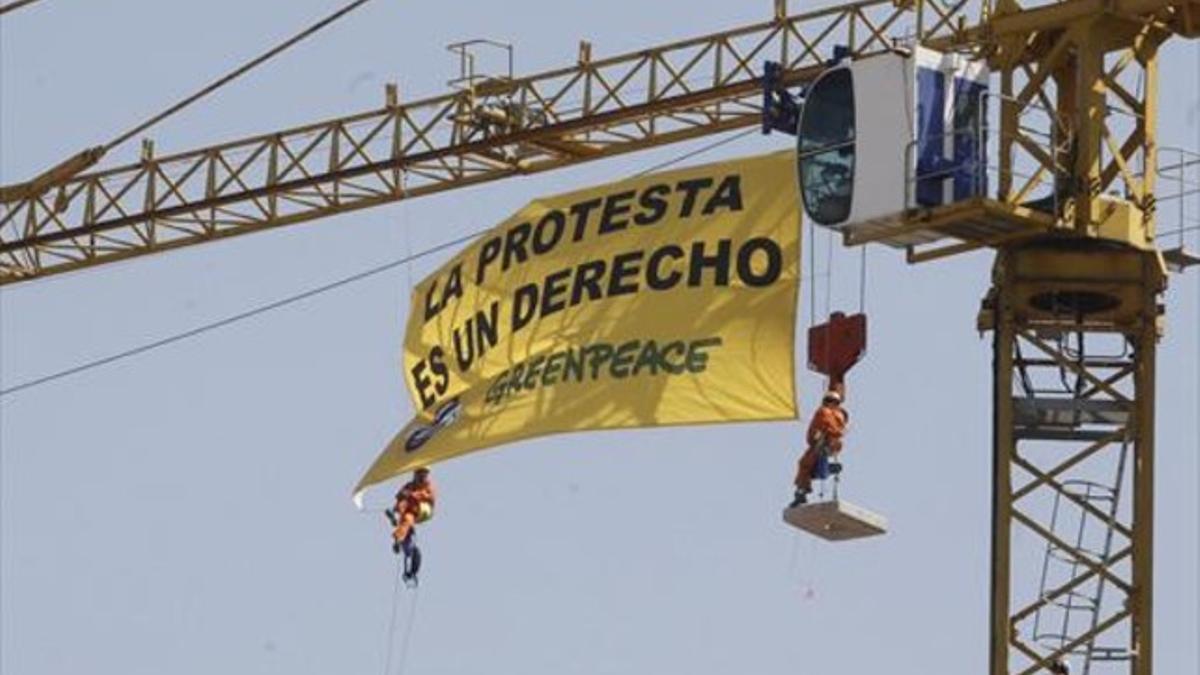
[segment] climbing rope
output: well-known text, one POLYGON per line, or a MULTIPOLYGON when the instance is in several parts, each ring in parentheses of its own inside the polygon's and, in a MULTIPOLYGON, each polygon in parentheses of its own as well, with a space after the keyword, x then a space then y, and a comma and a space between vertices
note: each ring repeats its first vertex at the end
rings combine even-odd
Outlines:
POLYGON ((825 312, 826 317, 831 313, 831 305, 834 275, 833 273, 834 251, 834 233, 829 231, 827 237, 826 267, 825 312))
POLYGON ((806 537, 797 532, 793 536, 793 541, 786 575, 791 580, 799 584, 802 594, 802 600, 811 601, 816 599, 816 586, 815 563, 817 555, 814 538, 806 537))
MULTIPOLYGON (((402 559, 397 565, 392 601, 391 616, 387 634, 388 646, 383 675, 391 675, 395 652, 398 611, 401 594, 400 589, 403 564, 402 559)), ((417 609, 420 587, 416 587, 412 596, 403 636, 401 642, 395 675, 402 675, 405 671, 417 609)))
MULTIPOLYGON (((384 675, 391 675, 396 639, 396 626, 402 579, 407 569, 409 559, 407 554, 403 557, 398 557, 394 580, 391 617, 388 632, 388 650, 385 664, 384 675)), ((400 208, 400 227, 403 236, 405 281, 406 293, 404 297, 404 303, 411 305, 414 285, 413 276, 412 236, 407 215, 408 208, 406 201, 400 208)), ((405 671, 419 594, 419 586, 404 580, 404 587, 414 589, 399 654, 399 662, 395 672, 400 675, 405 671)), ((407 197, 408 171, 401 171, 398 188, 403 196, 407 197)))
POLYGON ((395 643, 395 635, 400 593, 400 577, 403 563, 398 559, 397 568, 394 577, 394 586, 392 598, 391 616, 387 633, 388 645, 384 668, 383 675, 389 675, 393 658, 395 643))
MULTIPOLYGON (((825 317, 830 316, 833 284, 834 279, 833 270, 833 244, 834 236, 833 231, 828 231, 826 241, 827 245, 825 275, 825 317)), ((825 364, 829 365, 831 358, 833 335, 827 332, 824 341, 825 353, 824 358, 825 364)), ((825 389, 831 388, 833 379, 827 378, 825 389)), ((822 479, 821 497, 824 497, 823 483, 822 479)))
POLYGON ((865 313, 867 274, 867 248, 865 244, 861 247, 860 264, 859 287, 859 314, 865 313))
POLYGON ((414 591, 404 634, 401 645, 399 664, 396 671, 396 675, 402 675, 405 671, 409 652, 410 642, 415 623, 419 597, 420 597, 419 586, 414 591))
POLYGON ((814 223, 810 219, 809 226, 809 265, 811 277, 810 280, 810 327, 817 325, 816 314, 816 306, 817 302, 816 287, 816 228, 814 223))

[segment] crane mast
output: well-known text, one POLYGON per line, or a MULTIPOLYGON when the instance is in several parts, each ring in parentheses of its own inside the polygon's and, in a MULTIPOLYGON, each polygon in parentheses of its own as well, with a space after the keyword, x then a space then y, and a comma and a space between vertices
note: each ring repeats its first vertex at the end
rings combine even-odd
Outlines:
POLYGON ((1012 16, 1011 33, 996 40, 988 59, 1001 78, 998 201, 1003 209, 1017 209, 1041 180, 1048 186, 1042 206, 1055 220, 1046 232, 998 245, 991 290, 983 304, 978 327, 994 332, 994 378, 991 673, 1037 673, 1070 658, 1087 673, 1114 672, 1148 675, 1153 672, 1153 614, 1155 351, 1162 332, 1167 268, 1155 239, 1155 181, 1157 170, 1158 47, 1172 35, 1198 36, 1200 7, 1178 3, 1067 3, 1046 8, 1036 22, 1013 1, 996 4, 996 17, 1012 16), (1030 537, 1045 553, 1036 586, 1014 574, 1013 536, 1030 537), (1023 116, 1037 107, 1045 120, 1041 145, 1032 139, 1023 116))
POLYGON ((994 333, 994 381, 992 577, 992 673, 1039 673, 1039 666, 1077 654, 1088 672, 1152 673, 1154 386, 1155 347, 1163 329, 1161 298, 1167 271, 1154 239, 1156 52, 1165 35, 1152 25, 1099 15, 1049 35, 1038 33, 1039 57, 1025 67, 1000 71, 1003 89, 1000 194, 1015 203, 1027 197, 1034 174, 1048 177, 1056 220, 1052 237, 1001 245, 994 265, 993 284, 980 312, 979 327, 994 333), (1013 537, 1028 534, 1045 550, 1040 578, 1019 583, 1013 569, 1013 537), (1041 105, 1061 141, 1042 154, 1019 127, 1020 111, 1041 105), (1024 184, 1014 178, 1020 153, 1034 170, 1024 184), (1136 38, 1115 44, 1108 37, 1118 30, 1136 38), (1131 79, 1144 83, 1140 90, 1126 84, 1131 79), (1108 197, 1115 187, 1124 198, 1108 197), (1110 481, 1096 480, 1107 471, 1110 481))
MULTIPOLYGON (((1195 0, 1064 0, 1023 7, 1018 1, 867 0, 794 15, 778 0, 772 21, 598 60, 585 42, 574 65, 528 77, 467 78, 455 92, 404 104, 393 86, 377 110, 163 157, 146 145, 140 162, 103 171, 29 182, 0 207, 0 285, 497 180, 549 170, 763 123, 762 61, 779 62, 773 83, 784 89, 811 81, 827 69, 835 46, 855 60, 913 44, 972 54, 1000 77, 995 192, 946 206, 908 209, 898 224, 844 234, 847 246, 881 242, 903 248, 913 264, 987 247, 996 250, 991 289, 983 301, 976 325, 994 339, 992 545, 990 675, 1048 673, 1059 661, 1074 660, 1088 673, 1117 672, 1146 675, 1153 673, 1155 349, 1163 330, 1167 261, 1155 241, 1158 49, 1171 36, 1200 37, 1200 3, 1195 0), (1018 575, 1013 534, 1030 538, 1044 555, 1039 573, 1018 575)), ((1181 250, 1171 260, 1191 261, 1181 250)))

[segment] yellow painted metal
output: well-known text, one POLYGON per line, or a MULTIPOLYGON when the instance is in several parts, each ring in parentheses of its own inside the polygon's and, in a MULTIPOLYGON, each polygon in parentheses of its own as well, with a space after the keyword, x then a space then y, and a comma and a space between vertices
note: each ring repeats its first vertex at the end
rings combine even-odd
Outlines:
MULTIPOLYGON (((961 235, 978 222, 1004 223, 1003 213, 985 211, 986 198, 957 209, 942 208, 937 231, 959 241, 908 255, 914 263, 989 246, 997 249, 993 287, 977 320, 980 330, 994 330, 994 469, 989 671, 992 675, 1046 673, 1054 662, 1071 658, 1088 662, 1091 671, 1150 675, 1153 671, 1153 542, 1154 376, 1156 343, 1162 331, 1161 298, 1167 271, 1154 239, 1158 47, 1173 34, 1197 37, 1197 3, 1139 0, 1054 3, 1026 10, 1013 0, 999 0, 992 9, 991 19, 973 34, 1001 80, 997 200, 1014 208, 1029 206, 1050 217, 1039 234, 1012 238, 961 235), (1132 476, 1116 478, 1130 489, 1132 506, 1107 515, 1071 490, 1085 481, 1077 475, 1098 458, 1119 456, 1132 447, 1132 476), (1047 589, 1044 567, 1041 588, 1031 595, 1012 543, 1017 529, 1070 562, 1071 578, 1047 589), (1115 548, 1100 555, 1057 533, 1044 501, 1055 500, 1108 527, 1115 548), (1076 406, 1075 414, 1112 415, 1106 433, 1082 426, 1030 427, 1030 409, 1053 420, 1053 405, 1076 406), (1048 404, 1030 389, 1031 370, 1044 366, 1081 384, 1073 397, 1048 404), (1105 589, 1118 597, 1100 600, 1089 624, 1063 623, 1062 634, 1047 634, 1037 623, 1056 608, 1070 616, 1087 592, 1101 598, 1105 589), (1129 350, 1108 360, 1071 352, 1062 345, 1068 340, 1117 340, 1129 350), (1033 111, 1042 111, 1040 143, 1028 120, 1033 111)), ((913 211, 895 231, 929 231, 930 212, 913 211)))
POLYGON ((593 58, 591 45, 581 45, 577 64, 527 77, 499 79, 433 98, 401 104, 393 87, 381 109, 170 155, 84 175, 68 176, 48 187, 9 194, 17 199, 0 204, 0 285, 431 194, 753 126, 760 124, 762 62, 769 59, 784 64, 783 84, 796 84, 819 75, 836 45, 847 46, 856 57, 892 49, 891 33, 901 30, 948 43, 958 39, 968 5, 929 0, 895 3, 891 0, 865 0, 789 16, 782 1, 770 21, 603 59, 593 58))
MULTIPOLYGON (((1000 192, 1018 206, 1028 189, 1008 189, 1014 175, 1005 158, 1019 148, 1041 160, 1041 175, 1062 176, 1067 154, 1045 155, 1019 131, 1015 114, 1031 101, 1049 101, 1046 87, 1082 52, 1094 56, 1114 43, 1129 44, 1139 68, 1153 67, 1153 49, 1169 33, 1195 35, 1200 15, 1197 0, 1066 0, 1026 9, 1012 0, 976 3, 941 0, 865 0, 791 16, 780 0, 770 21, 604 59, 593 59, 591 44, 582 45, 576 65, 521 78, 501 78, 437 97, 402 104, 393 87, 380 109, 82 175, 79 163, 5 190, 0 205, 0 285, 337 214, 753 126, 759 123, 759 66, 768 58, 784 64, 783 84, 804 82, 821 73, 834 45, 847 46, 854 57, 892 49, 894 35, 906 35, 936 48, 972 50, 989 58, 1005 79, 1005 91, 1021 99, 1005 107, 1000 192)), ((1089 122, 1085 154, 1075 159, 1101 184, 1086 183, 1087 194, 1099 194, 1119 176, 1131 182, 1131 155, 1153 156, 1152 128, 1118 137, 1089 122), (1097 150, 1114 143, 1120 159, 1097 169, 1097 150)), ((1152 123, 1153 111, 1137 103, 1154 99, 1150 96, 1111 96, 1132 102, 1133 114, 1152 123)), ((1145 211, 1152 179, 1138 189, 1137 205, 1145 211)), ((1118 83, 1106 88, 1123 95, 1118 83)))
POLYGON ((1013 436, 1013 359, 1016 325, 1013 318, 1012 286, 1004 283, 1006 271, 997 263, 994 275, 995 286, 991 297, 994 303, 985 310, 993 313, 995 322, 993 361, 993 464, 991 554, 989 624, 989 674, 996 675, 1008 672, 1011 625, 1009 619, 1011 585, 1011 473, 1010 469, 1015 442, 1013 436))
POLYGON ((35 198, 53 187, 63 184, 75 176, 98 163, 106 151, 101 145, 93 148, 80 152, 32 179, 25 182, 7 186, 0 186, 0 203, 8 203, 35 198))
POLYGON ((1187 37, 1200 37, 1200 3, 1193 0, 1070 0, 1049 3, 1036 7, 1023 7, 1015 0, 997 0, 993 5, 989 21, 967 32, 967 38, 979 43, 985 43, 994 38, 1015 37, 1019 40, 1036 33, 1070 28, 1082 21, 1086 22, 1101 16, 1108 16, 1141 21, 1150 18, 1175 33, 1187 37))
POLYGON ((1130 650, 1135 654, 1133 675, 1151 675, 1153 670, 1154 529, 1155 390, 1156 376, 1156 343, 1162 332, 1162 320, 1158 312, 1158 303, 1163 283, 1157 266, 1146 265, 1143 283, 1143 315, 1135 336, 1138 358, 1135 374, 1136 417, 1134 423, 1137 452, 1134 465, 1133 536, 1132 579, 1135 594, 1130 603, 1132 625, 1130 650))
POLYGON ((1006 237, 1019 238, 1026 235, 1043 233, 1054 226, 1055 220, 1050 215, 1015 204, 981 197, 956 202, 932 208, 912 209, 906 215, 903 224, 872 227, 860 227, 846 230, 843 234, 843 241, 848 247, 876 242, 896 245, 909 235, 918 234, 929 236, 968 236, 963 233, 965 223, 988 223, 988 228, 976 228, 981 232, 974 240, 981 246, 988 245, 992 246, 1007 240, 1006 237))
POLYGON ((1161 333, 1160 299, 1167 278, 1158 253, 1100 241, 1060 239, 1004 249, 996 257, 992 287, 979 318, 980 329, 995 330, 993 507, 990 674, 1045 672, 1058 659, 1093 660, 1091 672, 1115 672, 1097 668, 1102 661, 1132 675, 1152 674, 1154 367, 1156 343, 1161 333), (1071 489, 1101 461, 1123 452, 1132 454, 1132 478, 1117 477, 1117 485, 1131 491, 1132 508, 1114 505, 1111 512, 1103 511, 1071 489), (1069 562, 1070 575, 1031 594, 1028 575, 1013 566, 1012 540, 1016 530, 1047 547, 1047 551, 1069 562), (1111 530, 1111 548, 1101 551, 1057 533, 1055 518, 1044 506, 1053 498, 1111 530), (1115 416, 1104 424, 1041 420, 1038 424, 1016 414, 1017 403, 1035 409, 1048 401, 1069 404, 1077 415, 1086 415, 1090 405, 1115 416), (1065 622, 1063 635, 1037 632, 1043 614, 1065 606, 1068 613, 1090 607, 1083 602, 1094 588, 1107 589, 1108 600, 1099 601, 1091 622, 1065 622), (1048 394, 1029 390, 1039 367, 1059 378, 1078 378, 1074 394, 1048 394), (1074 353, 1062 340, 1092 341, 1106 337, 1129 348, 1112 354, 1074 353))
MULTIPOLYGON (((1195 35, 1196 3, 1162 0, 1058 2, 1024 10, 1015 0, 999 0, 990 10, 990 19, 968 32, 979 54, 986 56, 1000 78, 997 187, 995 197, 942 208, 935 219, 928 210, 911 210, 894 232, 933 232, 959 240, 924 251, 909 251, 909 262, 932 260, 985 247, 1002 248, 1024 237, 997 236, 992 228, 963 228, 964 223, 1001 223, 1010 220, 996 210, 994 199, 1014 209, 1035 209, 1050 217, 1042 220, 1042 233, 1111 240, 1147 250, 1155 248, 1154 192, 1157 161, 1156 104, 1158 81, 1157 50, 1172 34, 1195 35), (939 228, 924 228, 922 221, 937 220, 939 228), (1038 114, 1043 116, 1031 124, 1030 116, 1038 114)), ((886 241, 886 234, 875 232, 869 238, 886 241)))

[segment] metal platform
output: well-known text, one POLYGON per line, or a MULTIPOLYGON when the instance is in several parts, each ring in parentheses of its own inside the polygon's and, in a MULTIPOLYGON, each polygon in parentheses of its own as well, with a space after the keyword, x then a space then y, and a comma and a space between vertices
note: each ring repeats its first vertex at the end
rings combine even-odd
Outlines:
POLYGON ((1162 253, 1164 261, 1172 272, 1182 272, 1195 265, 1200 265, 1200 255, 1191 252, 1182 246, 1164 250, 1162 253))
POLYGON ((826 502, 812 503, 783 510, 783 520, 788 524, 829 541, 840 541, 864 538, 884 534, 887 530, 887 521, 884 517, 845 501, 835 500, 826 502))
POLYGON ((1056 223, 1048 214, 1023 206, 1013 205, 986 198, 973 198, 933 208, 912 208, 840 228, 846 246, 854 246, 875 242, 896 248, 913 249, 949 239, 958 241, 948 245, 953 248, 994 246, 1047 231, 1056 223))

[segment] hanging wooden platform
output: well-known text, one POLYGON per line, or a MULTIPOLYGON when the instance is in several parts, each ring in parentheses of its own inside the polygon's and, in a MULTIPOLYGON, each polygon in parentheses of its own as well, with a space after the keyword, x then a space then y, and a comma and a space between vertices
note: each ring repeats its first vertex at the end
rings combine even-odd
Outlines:
POLYGON ((887 530, 887 521, 884 517, 845 501, 834 500, 826 502, 811 503, 783 510, 783 519, 786 523, 829 541, 842 541, 869 537, 884 534, 887 530))

